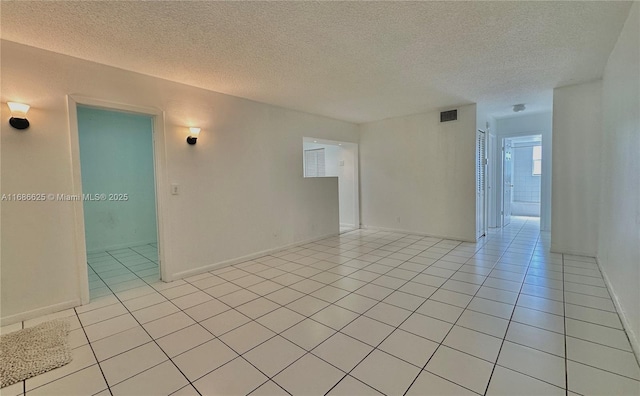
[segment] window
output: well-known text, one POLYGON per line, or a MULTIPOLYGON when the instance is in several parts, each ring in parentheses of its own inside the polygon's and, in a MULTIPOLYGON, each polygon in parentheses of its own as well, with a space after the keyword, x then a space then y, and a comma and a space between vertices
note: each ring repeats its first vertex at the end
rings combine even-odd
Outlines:
POLYGON ((541 146, 534 146, 533 148, 532 161, 532 175, 535 176, 540 176, 541 174, 541 146))
POLYGON ((324 147, 319 149, 307 150, 304 151, 304 177, 325 177, 325 156, 324 147))

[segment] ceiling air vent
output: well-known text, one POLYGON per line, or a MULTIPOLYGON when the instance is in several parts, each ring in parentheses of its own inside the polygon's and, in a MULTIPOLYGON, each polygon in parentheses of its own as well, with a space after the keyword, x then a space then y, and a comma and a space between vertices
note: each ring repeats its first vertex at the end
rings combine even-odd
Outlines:
POLYGON ((457 120, 457 109, 454 110, 444 111, 440 113, 440 122, 444 122, 453 121, 457 120))

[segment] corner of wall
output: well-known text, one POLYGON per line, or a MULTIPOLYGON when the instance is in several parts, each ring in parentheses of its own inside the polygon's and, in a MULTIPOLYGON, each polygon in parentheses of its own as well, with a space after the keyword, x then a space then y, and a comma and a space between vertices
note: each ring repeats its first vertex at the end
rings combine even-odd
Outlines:
POLYGON ((634 327, 627 311, 616 293, 612 283, 606 271, 601 264, 600 260, 596 255, 596 262, 605 282, 607 289, 611 296, 612 300, 620 318, 624 330, 628 338, 636 358, 640 362, 640 335, 635 333, 634 327))

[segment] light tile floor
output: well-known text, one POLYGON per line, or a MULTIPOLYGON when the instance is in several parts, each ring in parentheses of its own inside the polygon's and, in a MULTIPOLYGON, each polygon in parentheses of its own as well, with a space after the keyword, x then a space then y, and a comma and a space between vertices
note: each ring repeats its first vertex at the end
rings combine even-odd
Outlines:
MULTIPOLYGON (((640 370, 594 259, 548 253, 549 235, 538 231, 539 225, 535 219, 515 218, 512 224, 473 244, 414 235, 358 230, 222 269, 170 283, 157 282, 154 275, 141 273, 114 284, 98 264, 98 256, 89 258, 96 280, 104 283, 91 304, 8 327, 2 333, 53 318, 65 318, 70 322, 74 361, 68 365, 1 390, 3 395, 190 395, 380 395, 464 395, 468 394, 511 395, 640 394, 640 370)), ((123 265, 123 259, 137 255, 115 251, 110 255, 123 265)), ((110 265, 122 269, 109 258, 110 265)))
POLYGON ((91 300, 121 291, 156 282, 160 279, 160 273, 158 263, 157 243, 101 252, 89 253, 88 258, 89 285, 91 300))

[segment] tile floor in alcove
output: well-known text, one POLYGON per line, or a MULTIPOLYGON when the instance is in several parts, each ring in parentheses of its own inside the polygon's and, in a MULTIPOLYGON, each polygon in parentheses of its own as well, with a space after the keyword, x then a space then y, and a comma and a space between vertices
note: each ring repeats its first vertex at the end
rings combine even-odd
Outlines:
MULTIPOLYGON (((549 235, 540 231, 537 219, 515 218, 511 224, 475 244, 413 235, 366 230, 358 230, 229 267, 170 283, 158 283, 152 274, 123 278, 122 282, 106 281, 89 305, 1 329, 5 332, 52 318, 66 318, 72 325, 73 363, 2 390, 2 395, 165 395, 287 395, 323 394, 338 395, 403 395, 530 394, 541 395, 586 394, 640 395, 640 370, 594 259, 548 253, 549 235)), ((92 265, 99 280, 102 272, 95 260, 92 265)), ((145 252, 153 262, 152 247, 145 252)))
POLYGON ((160 279, 157 245, 155 243, 101 252, 88 253, 87 257, 88 263, 90 296, 92 301, 116 292, 154 283, 160 279))

